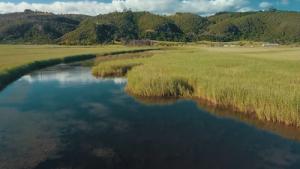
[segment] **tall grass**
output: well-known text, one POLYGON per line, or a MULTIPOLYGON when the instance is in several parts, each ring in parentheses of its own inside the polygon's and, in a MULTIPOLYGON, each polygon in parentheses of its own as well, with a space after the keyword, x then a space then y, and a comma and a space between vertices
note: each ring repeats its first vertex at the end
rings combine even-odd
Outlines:
POLYGON ((141 65, 131 69, 127 74, 128 82, 126 90, 135 95, 142 96, 171 96, 196 97, 207 100, 213 104, 218 106, 234 108, 236 111, 255 114, 258 119, 290 125, 300 126, 300 48, 201 48, 193 46, 194 47, 185 47, 157 52, 151 58, 139 59, 131 59, 119 61, 103 62, 98 67, 98 71, 102 67, 113 67, 116 65, 125 65, 129 63, 137 62, 141 65))
POLYGON ((106 77, 125 76, 129 70, 130 70, 134 67, 141 65, 143 63, 147 62, 146 57, 142 57, 139 55, 132 55, 132 57, 123 55, 125 56, 120 55, 122 56, 118 56, 118 58, 111 58, 104 60, 98 59, 96 64, 97 65, 93 67, 92 72, 93 75, 101 77, 106 77))

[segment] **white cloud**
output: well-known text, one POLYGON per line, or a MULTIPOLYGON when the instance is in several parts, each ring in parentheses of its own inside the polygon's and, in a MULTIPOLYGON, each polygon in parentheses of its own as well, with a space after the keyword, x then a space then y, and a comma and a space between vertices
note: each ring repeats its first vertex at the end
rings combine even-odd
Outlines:
POLYGON ((289 0, 281 0, 281 3, 285 5, 289 4, 289 0))
POLYGON ((241 8, 237 11, 240 12, 245 12, 254 11, 254 9, 250 7, 243 7, 245 8, 241 8))
POLYGON ((261 2, 259 5, 259 7, 263 9, 267 9, 273 6, 271 3, 267 2, 261 2))
POLYGON ((203 14, 209 14, 217 12, 231 10, 235 11, 239 11, 247 8, 248 0, 150 0, 113 0, 112 2, 108 3, 93 1, 58 1, 51 3, 32 3, 24 2, 18 3, 4 2, 0 2, 0 13, 20 12, 26 9, 57 13, 67 13, 80 14, 95 15, 107 13, 115 11, 122 11, 125 9, 130 9, 134 11, 148 11, 156 13, 167 14, 177 12, 191 12, 203 14))

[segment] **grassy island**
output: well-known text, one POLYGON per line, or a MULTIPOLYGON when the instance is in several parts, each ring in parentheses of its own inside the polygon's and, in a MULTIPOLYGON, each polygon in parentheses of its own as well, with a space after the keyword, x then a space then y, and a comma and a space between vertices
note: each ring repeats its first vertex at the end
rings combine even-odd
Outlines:
POLYGON ((300 126, 300 48, 280 47, 272 48, 254 47, 256 48, 246 47, 210 47, 187 46, 183 47, 176 47, 161 51, 151 51, 152 57, 139 57, 101 62, 93 68, 93 74, 99 76, 119 76, 126 75, 128 79, 126 90, 131 93, 138 96, 160 96, 193 97, 203 99, 215 106, 227 107, 239 112, 250 113, 254 115, 259 119, 289 125, 300 126))

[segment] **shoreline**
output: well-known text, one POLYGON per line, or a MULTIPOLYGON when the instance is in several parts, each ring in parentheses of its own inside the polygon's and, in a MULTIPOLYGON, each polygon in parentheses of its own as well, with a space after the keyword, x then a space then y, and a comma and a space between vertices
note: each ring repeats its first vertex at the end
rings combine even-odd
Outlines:
POLYGON ((24 75, 34 71, 52 66, 54 66, 63 63, 69 63, 88 60, 93 59, 97 57, 99 57, 111 55, 115 55, 131 53, 136 53, 149 51, 156 50, 160 50, 160 48, 150 48, 148 49, 138 49, 126 51, 106 52, 108 53, 98 54, 85 54, 79 55, 67 56, 60 58, 51 59, 38 61, 35 61, 19 66, 6 70, 5 69, 3 73, 0 73, 0 92, 5 89, 8 85, 15 81, 24 75))
POLYGON ((249 109, 249 111, 244 111, 237 107, 232 104, 221 104, 217 102, 219 101, 214 101, 213 99, 207 98, 206 97, 193 95, 193 93, 191 93, 187 95, 164 95, 160 96, 156 95, 140 95, 136 93, 138 92, 134 92, 129 89, 128 88, 128 83, 125 87, 126 94, 127 93, 135 98, 143 98, 146 100, 148 99, 153 100, 157 99, 162 100, 166 99, 183 100, 191 100, 196 102, 209 108, 210 109, 226 111, 227 112, 231 112, 231 114, 239 114, 248 118, 249 119, 255 119, 264 123, 274 124, 277 125, 289 127, 297 129, 300 129, 300 126, 296 124, 273 120, 272 119, 268 120, 267 118, 260 118, 255 110, 255 108, 249 109))
MULTIPOLYGON (((255 120, 265 124, 266 125, 270 124, 273 125, 283 126, 288 128, 292 128, 300 131, 300 126, 298 126, 294 124, 288 124, 284 122, 268 120, 266 118, 264 119, 259 118, 255 110, 249 111, 243 111, 237 107, 233 105, 226 105, 217 103, 217 101, 214 101, 208 98, 197 96, 192 95, 194 94, 184 95, 167 95, 163 96, 153 95, 146 96, 144 95, 140 95, 128 89, 128 82, 124 88, 124 91, 135 99, 143 103, 148 104, 158 104, 158 105, 162 104, 162 105, 166 104, 173 103, 179 100, 191 100, 202 106, 210 110, 216 110, 217 112, 221 111, 230 112, 231 112, 230 115, 239 115, 244 117, 248 120, 255 120)), ((101 76, 98 74, 91 73, 96 77, 109 78, 124 77, 128 80, 130 80, 126 76, 128 72, 125 72, 127 73, 121 75, 112 73, 111 76, 101 76)), ((211 111, 208 112, 212 113, 211 111)), ((300 140, 300 136, 299 139, 297 140, 300 140)))
POLYGON ((259 119, 255 113, 256 112, 244 112, 240 111, 232 106, 224 106, 216 104, 206 99, 198 97, 174 96, 141 96, 135 95, 126 89, 126 85, 124 91, 134 99, 139 102, 144 104, 155 105, 167 105, 176 103, 178 101, 190 101, 194 102, 199 109, 203 110, 212 115, 220 118, 224 118, 236 121, 250 125, 260 130, 264 131, 269 132, 275 135, 278 135, 284 138, 296 141, 300 141, 300 128, 295 125, 288 125, 284 123, 275 122, 259 119))
MULTIPOLYGON (((148 63, 134 58, 125 62, 118 61, 95 65, 92 69, 92 74, 97 77, 116 77, 123 76, 127 78, 128 82, 125 88, 125 90, 128 94, 138 98, 145 98, 154 99, 158 98, 163 101, 166 98, 187 99, 191 99, 197 102, 201 102, 210 107, 220 109, 226 110, 241 114, 251 118, 252 119, 256 119, 265 123, 269 123, 282 125, 291 127, 299 129, 300 125, 297 117, 290 120, 284 117, 279 114, 270 114, 273 116, 265 116, 275 107, 270 103, 262 103, 257 106, 263 105, 264 106, 270 107, 270 111, 267 108, 265 112, 265 107, 255 107, 255 104, 236 104, 232 101, 227 99, 232 98, 230 97, 214 97, 210 97, 208 93, 199 92, 201 88, 201 84, 197 83, 196 84, 191 80, 189 80, 183 77, 174 76, 170 77, 166 76, 152 77, 148 79, 144 80, 141 74, 146 75, 142 73, 138 75, 133 74, 136 73, 140 73, 143 69, 139 68, 148 63), (260 108, 264 108, 263 110, 260 108)), ((291 113, 287 112, 282 114, 286 114, 288 115, 291 113)), ((153 68, 149 70, 155 71, 153 68)), ((228 93, 229 91, 223 91, 228 93)))

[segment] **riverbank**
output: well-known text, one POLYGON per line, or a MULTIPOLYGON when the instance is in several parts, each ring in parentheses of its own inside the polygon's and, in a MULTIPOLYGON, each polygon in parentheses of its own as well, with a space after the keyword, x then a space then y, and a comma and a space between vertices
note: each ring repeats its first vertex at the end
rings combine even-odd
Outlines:
POLYGON ((118 54, 132 53, 143 52, 151 50, 157 50, 158 48, 143 47, 139 47, 113 46, 100 46, 88 47, 76 46, 78 47, 43 45, 39 46, 31 45, 0 45, 0 50, 3 51, 0 55, 0 91, 4 88, 9 84, 24 75, 33 71, 58 64, 63 63, 67 63, 86 60, 96 58, 97 56, 120 55, 118 54))
POLYGON ((126 75, 128 79, 126 90, 130 93, 137 96, 160 97, 172 96, 189 98, 191 97, 205 100, 213 106, 227 108, 239 112, 250 114, 260 120, 300 127, 300 79, 299 75, 300 71, 300 60, 299 56, 300 52, 300 48, 215 48, 192 46, 186 46, 184 47, 174 48, 162 51, 154 52, 153 56, 149 58, 137 58, 133 59, 108 61, 101 63, 93 69, 93 74, 98 76, 121 75, 126 75))

